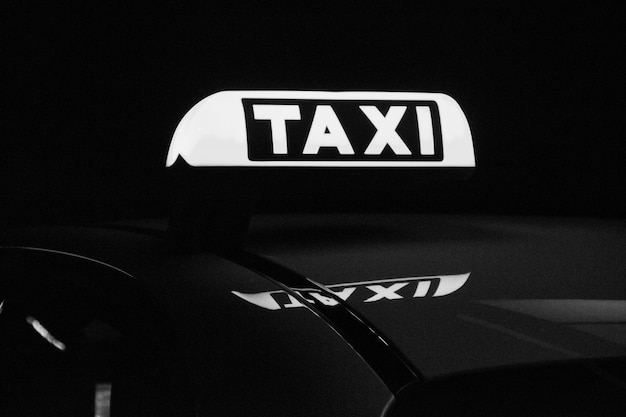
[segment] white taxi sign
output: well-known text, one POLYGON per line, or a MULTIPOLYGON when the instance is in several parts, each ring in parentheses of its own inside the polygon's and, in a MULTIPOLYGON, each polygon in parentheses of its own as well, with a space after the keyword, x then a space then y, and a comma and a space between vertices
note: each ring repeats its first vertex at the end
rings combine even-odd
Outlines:
POLYGON ((174 134, 165 165, 172 166, 180 156, 190 165, 196 167, 384 167, 473 168, 475 164, 473 144, 468 122, 458 103, 449 96, 439 93, 385 92, 272 91, 223 91, 211 95, 198 103, 183 117, 174 134))

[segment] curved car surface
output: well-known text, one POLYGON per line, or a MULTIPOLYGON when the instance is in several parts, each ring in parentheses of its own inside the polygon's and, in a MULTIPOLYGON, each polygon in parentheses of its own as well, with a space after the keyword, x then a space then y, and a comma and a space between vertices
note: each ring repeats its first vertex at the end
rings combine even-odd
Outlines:
POLYGON ((2 245, 2 354, 4 409, 9 414, 89 414, 93 410, 96 387, 109 387, 111 415, 424 415, 554 415, 614 415, 624 404, 625 304, 624 295, 624 225, 620 222, 600 221, 412 215, 303 215, 255 216, 245 246, 228 250, 184 247, 168 238, 164 222, 112 224, 100 226, 41 228, 5 234, 2 245))
POLYGON ((626 226, 623 221, 516 217, 463 216, 402 213, 268 214, 251 217, 254 198, 267 191, 276 201, 297 199, 303 194, 319 202, 352 187, 362 190, 362 202, 391 193, 417 192, 420 181, 467 176, 475 165, 472 137, 465 115, 456 101, 443 94, 422 93, 275 91, 217 92, 190 110, 176 130, 168 158, 176 202, 171 219, 78 226, 37 227, 7 230, 0 239, 1 415, 90 415, 274 416, 569 415, 617 415, 626 405, 626 259, 626 226))

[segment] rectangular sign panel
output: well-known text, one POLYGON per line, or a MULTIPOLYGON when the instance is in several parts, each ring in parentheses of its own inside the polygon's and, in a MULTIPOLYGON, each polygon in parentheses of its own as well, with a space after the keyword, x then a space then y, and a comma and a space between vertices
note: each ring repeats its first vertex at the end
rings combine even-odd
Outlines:
POLYGON ((248 160, 256 161, 443 161, 442 133, 439 109, 435 100, 332 100, 254 99, 242 98, 246 124, 248 160))

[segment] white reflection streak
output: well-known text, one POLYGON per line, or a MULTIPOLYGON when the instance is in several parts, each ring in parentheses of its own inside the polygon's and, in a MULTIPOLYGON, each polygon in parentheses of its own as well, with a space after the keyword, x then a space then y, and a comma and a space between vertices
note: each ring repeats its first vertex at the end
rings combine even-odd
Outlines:
POLYGON ((0 301, 0 315, 3 311, 4 307, 4 302, 5 302, 3 299, 1 303, 0 301))
POLYGON ((126 275, 131 278, 134 278, 134 276, 127 272, 110 264, 88 257, 72 253, 57 250, 41 248, 36 247, 18 246, 0 246, 0 249, 16 249, 34 251, 44 252, 64 255, 76 258, 87 260, 95 263, 100 264, 115 270, 121 273, 126 275))
POLYGON ((59 350, 64 351, 66 348, 65 344, 60 341, 50 334, 48 330, 37 320, 30 316, 25 319, 34 329, 38 333, 44 338, 51 344, 59 350))
POLYGON ((102 383, 96 384, 95 399, 95 408, 94 417, 110 417, 111 390, 112 385, 109 383, 102 383))

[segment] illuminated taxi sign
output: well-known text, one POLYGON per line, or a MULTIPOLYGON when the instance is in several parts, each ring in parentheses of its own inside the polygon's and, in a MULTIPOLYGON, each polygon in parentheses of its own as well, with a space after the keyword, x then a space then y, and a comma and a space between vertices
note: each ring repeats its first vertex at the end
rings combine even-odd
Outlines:
POLYGON ((359 167, 474 167, 474 153, 469 125, 459 105, 449 96, 435 93, 360 92, 267 91, 224 91, 210 96, 193 107, 181 121, 174 135, 167 158, 167 166, 172 166, 180 155, 190 166, 202 167, 224 166, 359 167))

